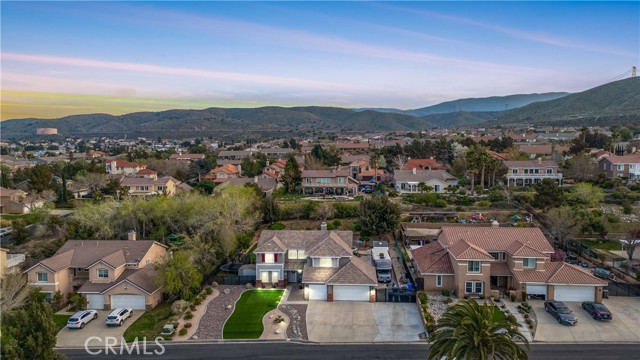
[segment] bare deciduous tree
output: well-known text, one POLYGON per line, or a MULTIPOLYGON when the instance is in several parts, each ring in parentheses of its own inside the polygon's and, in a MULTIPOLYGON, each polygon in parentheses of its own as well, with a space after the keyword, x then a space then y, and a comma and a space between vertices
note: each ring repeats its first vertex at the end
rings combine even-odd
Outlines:
POLYGON ((405 155, 399 154, 400 155, 396 155, 393 159, 393 165, 394 165, 396 169, 402 170, 406 164, 407 163, 407 159, 405 155))
POLYGON ((41 199, 46 203, 52 203, 56 201, 58 197, 55 191, 51 190, 48 189, 41 192, 40 195, 41 199))
POLYGON ((561 245, 565 249, 567 241, 578 233, 581 227, 580 221, 575 217, 572 208, 564 205, 563 207, 555 208, 550 209, 546 214, 546 224, 549 231, 561 245))
POLYGON ((323 202, 314 210, 313 215, 314 218, 324 221, 333 217, 335 212, 334 208, 331 204, 327 202, 323 202))
POLYGON ((96 193, 105 187, 108 181, 108 177, 104 174, 96 173, 89 173, 83 176, 79 176, 76 180, 81 186, 89 189, 92 193, 96 193))
POLYGON ((3 313, 20 306, 24 305, 30 293, 31 289, 27 283, 27 277, 22 274, 6 274, 0 281, 0 311, 3 313))
POLYGON ((639 228, 631 231, 630 231, 629 235, 630 235, 629 239, 625 240, 624 241, 625 249, 627 253, 630 262, 633 258, 634 253, 638 245, 640 245, 640 228, 639 228))

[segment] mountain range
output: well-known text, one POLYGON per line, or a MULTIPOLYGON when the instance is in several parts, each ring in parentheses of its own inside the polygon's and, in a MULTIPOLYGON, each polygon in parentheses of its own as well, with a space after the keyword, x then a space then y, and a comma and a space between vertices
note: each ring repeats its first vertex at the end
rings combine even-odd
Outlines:
POLYGON ((449 128, 481 124, 485 126, 515 124, 592 125, 610 126, 619 123, 640 123, 640 77, 633 77, 609 83, 576 94, 552 93, 456 100, 424 108, 413 110, 414 114, 387 111, 314 106, 289 108, 272 106, 257 108, 210 108, 202 110, 170 110, 158 112, 139 112, 116 116, 105 114, 74 115, 56 119, 19 119, 0 122, 0 131, 4 139, 31 137, 35 135, 37 128, 55 127, 60 135, 89 136, 114 136, 126 134, 130 136, 192 137, 229 135, 242 136, 253 133, 291 136, 312 133, 335 132, 413 131, 429 129, 434 127, 449 128), (504 110, 505 105, 512 107, 528 103, 512 110, 504 110))

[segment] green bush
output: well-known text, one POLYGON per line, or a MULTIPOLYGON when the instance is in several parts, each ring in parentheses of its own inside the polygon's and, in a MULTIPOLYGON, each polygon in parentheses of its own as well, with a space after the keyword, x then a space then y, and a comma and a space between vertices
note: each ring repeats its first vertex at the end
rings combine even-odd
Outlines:
POLYGON ((188 320, 193 318, 193 313, 191 311, 187 311, 184 316, 185 319, 188 320))
POLYGON ((203 300, 202 299, 202 298, 198 296, 199 297, 196 297, 193 301, 194 305, 196 305, 196 306, 201 304, 203 300))
POLYGON ((441 293, 443 296, 448 297, 450 296, 450 290, 446 289, 447 290, 442 290, 441 293))
POLYGON ((420 301, 422 304, 426 304, 428 300, 428 296, 424 293, 420 293, 419 296, 420 301))
POLYGON ((354 197, 354 200, 358 201, 362 201, 364 198, 364 196, 360 195, 358 195, 354 197))
POLYGON ((271 230, 282 230, 286 229, 286 225, 280 222, 276 222, 276 223, 271 224, 269 228, 271 230))
POLYGON ((186 335, 188 331, 186 328, 182 328, 179 332, 179 335, 182 336, 186 335))
POLYGON ((189 322, 188 322, 184 324, 184 328, 187 329, 192 327, 192 324, 189 322))
POLYGON ((213 293, 213 289, 211 287, 207 287, 205 288, 205 292, 207 295, 211 295, 213 293))
POLYGON ((485 208, 490 206, 490 202, 485 200, 482 200, 477 203, 478 206, 481 207, 485 208))
POLYGON ((633 209, 631 205, 628 203, 623 203, 623 213, 628 215, 633 213, 633 209))
POLYGON ((336 229, 340 227, 342 223, 340 220, 336 219, 331 222, 331 223, 336 229))
POLYGON ((510 296, 510 300, 513 302, 517 301, 516 300, 516 296, 515 294, 511 294, 510 296))

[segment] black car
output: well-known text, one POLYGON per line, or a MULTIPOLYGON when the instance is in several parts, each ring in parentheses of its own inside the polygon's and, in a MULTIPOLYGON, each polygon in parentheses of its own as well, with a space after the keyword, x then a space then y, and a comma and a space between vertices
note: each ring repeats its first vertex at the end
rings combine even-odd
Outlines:
POLYGON ((560 324, 567 325, 575 325, 577 322, 577 318, 572 312, 564 303, 557 301, 545 301, 544 306, 546 311, 556 318, 560 324))
POLYGON ((582 302, 582 308, 590 314, 594 319, 599 320, 612 320, 612 315, 608 308, 602 304, 597 303, 593 302, 582 302))

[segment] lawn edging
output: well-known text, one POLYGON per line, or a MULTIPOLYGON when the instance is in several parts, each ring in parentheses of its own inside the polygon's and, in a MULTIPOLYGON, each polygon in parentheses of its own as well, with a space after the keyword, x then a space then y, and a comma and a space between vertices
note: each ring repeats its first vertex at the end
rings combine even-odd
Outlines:
MULTIPOLYGON (((265 315, 270 311, 278 308, 284 294, 284 290, 280 289, 267 290, 263 289, 250 289, 243 291, 238 299, 234 304, 231 314, 226 320, 222 328, 222 337, 224 340, 225 334, 225 330, 229 324, 230 319, 234 318, 234 314, 237 318, 241 318, 239 321, 242 322, 242 316, 247 317, 239 313, 237 315, 235 310, 238 310, 238 303, 242 300, 250 304, 252 300, 253 300, 255 306, 264 306, 264 308, 269 308, 269 302, 273 299, 263 298, 267 302, 263 305, 260 300, 251 299, 252 298, 246 294, 251 293, 259 294, 262 293, 266 295, 268 293, 273 293, 278 295, 277 301, 272 308, 260 314, 259 320, 251 320, 256 322, 255 326, 259 324, 261 329, 258 335, 254 337, 243 337, 243 339, 259 339, 264 331, 264 327, 263 320, 265 315), (246 298, 242 299, 246 296, 246 298)), ((246 333, 251 333, 252 329, 248 329, 245 327, 244 329, 246 333)), ((227 332, 233 332, 230 328, 227 332)), ((261 307, 259 311, 263 310, 261 307)), ((260 298, 257 294, 256 297, 260 298)), ((254 325, 252 322, 250 325, 254 325)))

